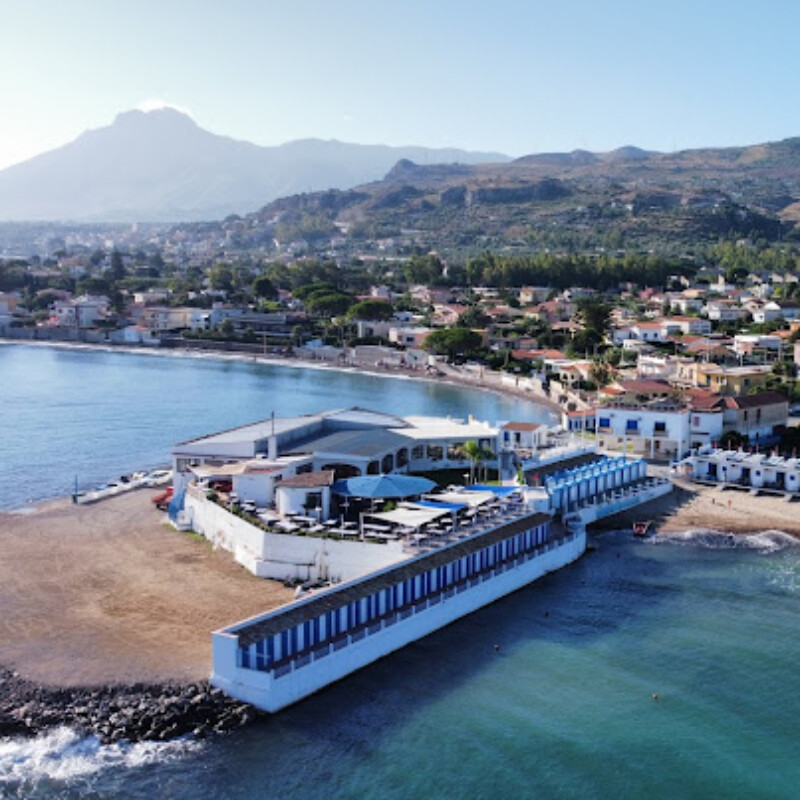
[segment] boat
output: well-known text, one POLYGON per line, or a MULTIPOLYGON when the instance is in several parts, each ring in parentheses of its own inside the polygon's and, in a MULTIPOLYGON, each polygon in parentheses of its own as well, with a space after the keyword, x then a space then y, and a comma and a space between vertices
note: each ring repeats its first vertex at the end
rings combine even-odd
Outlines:
POLYGON ((633 524, 633 535, 636 537, 644 537, 647 535, 652 524, 651 519, 646 521, 635 521, 633 524))

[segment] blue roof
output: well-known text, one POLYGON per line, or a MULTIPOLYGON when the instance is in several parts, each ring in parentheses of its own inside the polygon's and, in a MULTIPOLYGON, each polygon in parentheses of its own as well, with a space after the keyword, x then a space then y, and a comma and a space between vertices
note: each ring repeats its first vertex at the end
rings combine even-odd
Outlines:
POLYGON ((465 509, 469 506, 465 504, 457 503, 441 502, 430 500, 420 500, 415 502, 415 505, 420 506, 452 511, 457 511, 465 509))
POLYGON ((491 492, 499 497, 505 497, 516 491, 519 487, 500 486, 484 484, 475 484, 470 486, 465 487, 465 491, 470 491, 491 492))
POLYGON ((333 484, 332 491, 338 495, 365 498, 404 498, 423 494, 432 490, 436 485, 433 481, 420 477, 397 474, 389 475, 373 475, 361 476, 340 480, 333 484))

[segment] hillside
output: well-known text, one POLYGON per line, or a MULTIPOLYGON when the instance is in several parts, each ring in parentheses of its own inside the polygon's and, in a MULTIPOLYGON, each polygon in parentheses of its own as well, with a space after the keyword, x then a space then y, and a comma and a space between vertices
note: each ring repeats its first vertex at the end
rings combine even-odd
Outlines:
POLYGON ((799 235, 795 225, 800 215, 800 138, 742 148, 690 150, 673 153, 651 153, 631 146, 600 154, 585 152, 530 155, 508 163, 422 165, 402 159, 380 180, 348 190, 310 193, 283 198, 240 220, 227 220, 209 228, 209 236, 218 236, 222 228, 242 246, 263 246, 274 239, 282 246, 294 241, 307 242, 314 250, 327 247, 332 238, 346 238, 350 249, 364 253, 380 241, 382 251, 427 248, 461 256, 487 249, 522 252, 546 249, 630 249, 680 252, 727 237, 775 240, 799 235))
POLYGON ((169 108, 149 112, 131 111, 120 114, 110 126, 83 133, 71 143, 0 171, 0 221, 168 221, 218 219, 230 214, 254 211, 273 199, 300 192, 352 186, 382 177, 398 160, 406 158, 421 162, 474 162, 508 160, 497 153, 471 153, 461 150, 350 144, 336 141, 300 140, 273 147, 263 147, 204 131, 188 116, 169 108))

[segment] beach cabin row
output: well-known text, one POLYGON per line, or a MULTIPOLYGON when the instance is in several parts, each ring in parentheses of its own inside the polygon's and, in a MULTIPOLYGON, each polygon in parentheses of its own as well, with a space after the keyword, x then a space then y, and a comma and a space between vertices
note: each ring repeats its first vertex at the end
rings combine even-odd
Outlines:
POLYGON ((597 460, 580 466, 560 471, 545 478, 545 486, 550 498, 550 507, 555 512, 566 511, 575 506, 598 495, 624 487, 645 478, 647 474, 647 463, 642 459, 631 460, 620 457, 597 460))
POLYGON ((577 558, 585 548, 585 533, 582 529, 551 540, 550 516, 534 513, 484 533, 319 594, 214 634, 214 669, 211 682, 233 696, 272 712, 284 707, 355 670, 577 558))

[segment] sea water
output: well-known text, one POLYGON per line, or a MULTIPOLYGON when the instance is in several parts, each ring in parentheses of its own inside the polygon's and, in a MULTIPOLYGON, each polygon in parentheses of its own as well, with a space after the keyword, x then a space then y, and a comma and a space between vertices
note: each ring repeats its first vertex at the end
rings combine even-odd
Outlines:
POLYGON ((80 489, 92 488, 128 472, 168 464, 174 443, 271 417, 271 412, 280 417, 358 406, 401 415, 422 414, 466 418, 469 414, 492 423, 501 420, 554 422, 554 414, 543 407, 521 399, 429 381, 393 378, 327 369, 311 369, 208 358, 186 358, 94 350, 76 350, 16 345, 0 346, 0 508, 20 507, 29 502, 72 493, 77 483, 80 489))
POLYGON ((27 798, 172 798, 176 800, 277 798, 394 800, 424 798, 779 798, 798 798, 800 760, 797 756, 800 685, 798 629, 800 578, 800 548, 778 533, 730 540, 723 534, 633 540, 628 530, 594 536, 595 548, 580 561, 409 646, 291 708, 239 731, 202 741, 104 747, 62 729, 31 741, 15 740, 0 744, 0 796, 27 798))
MULTIPOLYGON (((105 746, 62 727, 31 740, 0 740, 0 798, 156 798, 289 798, 532 798, 795 798, 799 796, 800 642, 800 550, 792 539, 774 530, 742 538, 706 530, 633 541, 629 530, 593 536, 595 548, 574 564, 386 658, 288 710, 233 733, 204 740, 105 746)), ((356 404, 390 411, 520 419, 529 407, 443 386, 332 373, 298 372, 254 365, 19 348, 0 349, 0 401, 5 431, 0 462, 4 485, 31 492, 42 492, 28 479, 31 466, 39 468, 49 494, 60 492, 67 463, 103 477, 166 459, 160 451, 179 439, 269 415, 356 404), (60 442, 72 450, 72 460, 36 460, 60 442)))

